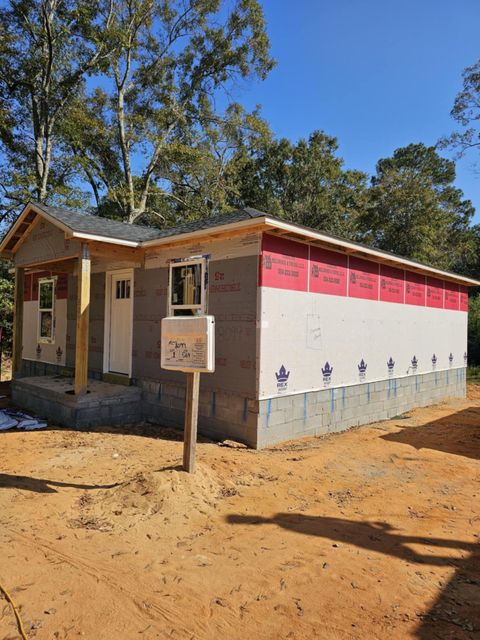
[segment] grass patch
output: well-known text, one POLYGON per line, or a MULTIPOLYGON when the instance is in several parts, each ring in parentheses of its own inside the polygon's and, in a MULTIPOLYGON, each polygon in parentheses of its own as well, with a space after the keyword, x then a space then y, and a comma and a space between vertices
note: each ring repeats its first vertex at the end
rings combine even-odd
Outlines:
POLYGON ((468 366, 467 369, 467 382, 473 384, 480 384, 480 366, 468 366))

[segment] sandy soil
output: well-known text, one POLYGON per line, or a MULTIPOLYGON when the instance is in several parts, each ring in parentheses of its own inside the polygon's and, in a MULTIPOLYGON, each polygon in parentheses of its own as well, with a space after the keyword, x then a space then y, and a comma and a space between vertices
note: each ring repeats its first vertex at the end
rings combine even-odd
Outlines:
MULTIPOLYGON (((0 432, 0 581, 18 602, 30 638, 41 640, 120 640, 166 638, 179 640, 310 639, 342 640, 365 639, 472 639, 480 637, 480 387, 473 387, 469 399, 411 412, 408 416, 318 439, 307 439, 259 452, 202 441, 198 447, 198 472, 192 477, 179 470, 182 448, 177 432, 150 426, 77 432, 63 429, 24 433, 0 432)), ((0 639, 19 639, 10 606, 0 598, 0 639)))

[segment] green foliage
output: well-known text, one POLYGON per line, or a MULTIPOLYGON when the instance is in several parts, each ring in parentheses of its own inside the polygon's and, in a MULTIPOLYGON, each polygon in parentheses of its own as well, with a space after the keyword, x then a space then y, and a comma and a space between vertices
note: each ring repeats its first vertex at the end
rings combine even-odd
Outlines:
POLYGON ((227 143, 243 136, 234 129, 257 115, 243 114, 237 105, 232 105, 221 113, 215 105, 239 79, 264 78, 272 67, 262 8, 257 0, 220 1, 216 0, 115 0, 112 23, 104 35, 106 46, 111 51, 106 64, 98 73, 98 81, 104 87, 78 96, 62 128, 64 146, 71 150, 90 185, 99 205, 104 211, 113 209, 130 224, 147 216, 165 220, 168 214, 177 215, 182 211, 199 215, 222 208, 223 191, 219 185, 223 162, 231 150, 227 143))
POLYGON ((0 261, 0 326, 3 327, 3 335, 2 346, 4 353, 11 353, 11 347, 13 324, 13 311, 14 285, 13 276, 8 273, 8 264, 4 262, 0 261))
POLYGON ((110 1, 106 0, 10 0, 0 6, 0 159, 0 221, 7 220, 29 199, 54 202, 74 206, 85 205, 86 199, 76 183, 75 169, 71 164, 69 155, 63 154, 58 141, 60 124, 66 116, 69 104, 78 94, 88 74, 102 67, 107 55, 107 42, 104 37, 112 17, 110 1))
POLYGON ((468 336, 468 354, 469 364, 480 365, 480 292, 475 295, 471 295, 469 302, 468 336))
POLYGON ((237 195, 231 198, 230 202, 235 205, 250 206, 287 218, 293 222, 331 233, 354 239, 358 237, 358 220, 368 201, 367 176, 360 171, 343 170, 343 160, 337 156, 338 144, 336 139, 320 131, 314 131, 307 140, 301 139, 296 145, 285 139, 277 140, 267 140, 257 149, 245 149, 231 161, 228 169, 229 179, 236 188, 237 195))
POLYGON ((474 210, 470 201, 464 200, 462 191, 454 187, 455 171, 454 162, 440 157, 434 147, 428 147, 420 143, 397 149, 391 157, 378 161, 376 174, 372 180, 369 206, 362 218, 361 224, 366 241, 382 249, 445 269, 454 269, 471 263, 475 258, 475 242, 469 226, 474 210))
POLYGON ((450 136, 442 139, 439 144, 443 147, 452 147, 457 149, 460 156, 471 149, 480 149, 480 58, 476 63, 471 66, 466 68, 463 73, 463 87, 456 97, 451 114, 461 128, 450 136))

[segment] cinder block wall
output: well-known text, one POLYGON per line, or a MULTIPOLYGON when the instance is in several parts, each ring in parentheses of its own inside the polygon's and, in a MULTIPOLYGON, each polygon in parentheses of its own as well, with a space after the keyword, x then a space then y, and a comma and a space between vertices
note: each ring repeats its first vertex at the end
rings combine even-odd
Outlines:
MULTIPOLYGON (((73 378, 74 374, 74 366, 69 366, 58 364, 46 363, 39 361, 26 359, 22 359, 22 376, 25 377, 48 376, 54 375, 69 376, 73 378)), ((97 380, 101 380, 103 378, 103 374, 97 370, 89 369, 88 374, 88 378, 97 380)))
MULTIPOLYGON (((220 440, 231 438, 243 442, 253 448, 257 448, 258 402, 243 396, 226 391, 214 391, 200 388, 198 429, 201 434, 220 440)), ((138 379, 137 384, 142 388, 142 410, 144 419, 164 425, 183 428, 185 403, 186 387, 179 384, 162 382, 151 379, 138 379)))
POLYGON ((257 448, 263 448, 287 440, 309 435, 313 436, 346 430, 351 427, 375 422, 392 418, 416 407, 432 405, 450 397, 466 397, 466 367, 434 372, 353 385, 273 398, 259 401, 258 412, 258 427, 257 448))

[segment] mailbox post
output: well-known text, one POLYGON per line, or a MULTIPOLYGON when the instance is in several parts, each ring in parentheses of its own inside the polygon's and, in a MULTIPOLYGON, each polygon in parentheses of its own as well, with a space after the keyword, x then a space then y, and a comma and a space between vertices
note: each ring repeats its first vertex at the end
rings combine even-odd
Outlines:
POLYGON ((186 372, 187 377, 187 386, 185 412, 183 467, 186 472, 193 473, 195 468, 195 457, 197 434, 200 374, 214 372, 215 364, 215 324, 213 316, 175 316, 163 318, 161 325, 161 368, 186 372))

